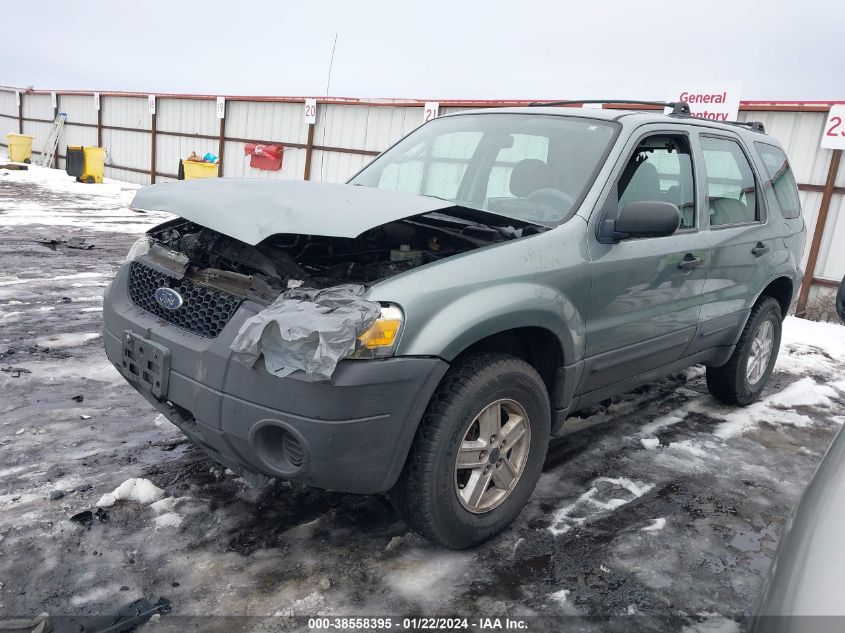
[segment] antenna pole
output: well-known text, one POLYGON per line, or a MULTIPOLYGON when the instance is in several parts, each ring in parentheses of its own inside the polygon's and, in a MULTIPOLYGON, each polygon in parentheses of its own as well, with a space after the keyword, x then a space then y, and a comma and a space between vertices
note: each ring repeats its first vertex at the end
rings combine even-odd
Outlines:
MULTIPOLYGON (((337 32, 334 37, 327 78, 325 97, 328 98, 329 94, 332 70, 338 36, 337 32)), ((320 168, 320 181, 324 182, 325 154, 324 150, 321 155, 320 168)), ((325 122, 323 122, 322 138, 321 145, 325 146, 325 141, 327 126, 325 122)))
POLYGON ((338 38, 338 34, 335 34, 330 58, 330 62, 328 70, 327 80, 325 97, 329 97, 330 84, 334 58, 335 54, 337 40, 338 38))

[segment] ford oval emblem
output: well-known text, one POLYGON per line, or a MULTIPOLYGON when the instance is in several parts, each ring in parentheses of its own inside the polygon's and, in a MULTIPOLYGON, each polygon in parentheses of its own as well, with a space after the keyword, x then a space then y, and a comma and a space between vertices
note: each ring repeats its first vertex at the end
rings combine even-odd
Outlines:
POLYGON ((179 308, 183 305, 183 297, 176 291, 170 288, 164 287, 160 287, 155 292, 154 296, 157 303, 167 310, 175 310, 179 308))

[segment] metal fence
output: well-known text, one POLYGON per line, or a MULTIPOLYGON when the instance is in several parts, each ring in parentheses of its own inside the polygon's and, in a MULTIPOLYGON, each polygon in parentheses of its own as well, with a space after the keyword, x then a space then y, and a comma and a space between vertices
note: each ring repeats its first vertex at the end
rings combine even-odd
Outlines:
MULTIPOLYGON (((57 112, 67 113, 54 166, 64 167, 63 148, 69 145, 95 145, 107 148, 106 177, 148 185, 177 178, 179 160, 192 152, 216 154, 220 160, 220 177, 302 179, 343 183, 382 150, 424 122, 424 102, 412 100, 365 100, 341 98, 317 98, 316 122, 308 125, 304 115, 305 97, 226 97, 221 119, 218 115, 218 96, 206 95, 156 94, 154 113, 149 106, 150 95, 138 93, 27 90, 0 87, 0 145, 5 145, 7 132, 32 135, 35 154, 42 147, 57 112), (281 171, 262 171, 250 168, 243 151, 245 143, 276 144, 285 148, 281 171)), ((808 234, 803 260, 807 271, 798 304, 798 312, 818 293, 836 286, 845 274, 845 170, 839 150, 820 149, 819 144, 826 115, 833 102, 744 102, 740 106, 740 120, 758 120, 785 146, 798 181, 808 234)), ((526 101, 440 101, 441 114, 463 109, 525 105, 526 101)))

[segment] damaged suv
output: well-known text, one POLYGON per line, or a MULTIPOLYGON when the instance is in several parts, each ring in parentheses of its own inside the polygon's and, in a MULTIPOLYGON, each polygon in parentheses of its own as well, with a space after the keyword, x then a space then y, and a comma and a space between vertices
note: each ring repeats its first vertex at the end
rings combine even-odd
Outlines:
POLYGON ((563 428, 570 413, 693 364, 706 364, 709 390, 722 401, 745 406, 758 396, 769 379, 778 351, 782 321, 797 289, 804 230, 795 183, 782 148, 759 127, 714 123, 684 116, 614 110, 537 107, 457 113, 426 123, 375 159, 347 184, 215 179, 159 184, 138 191, 133 208, 168 211, 179 217, 155 228, 135 244, 104 297, 105 345, 108 358, 146 399, 212 457, 254 484, 276 477, 336 491, 389 494, 411 529, 448 548, 465 548, 483 541, 507 527, 527 502, 540 476, 550 436, 563 428))

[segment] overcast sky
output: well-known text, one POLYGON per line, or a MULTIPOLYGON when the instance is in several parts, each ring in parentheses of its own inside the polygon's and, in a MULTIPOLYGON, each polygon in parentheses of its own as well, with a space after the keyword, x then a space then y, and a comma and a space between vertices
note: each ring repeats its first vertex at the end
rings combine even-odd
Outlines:
POLYGON ((620 0, 536 2, 528 0, 374 1, 324 0, 320 2, 200 0, 144 0, 64 2, 9 0, 0 11, 3 18, 0 84, 45 89, 117 90, 245 95, 325 95, 332 40, 338 36, 329 94, 356 97, 561 99, 568 98, 666 98, 666 88, 682 81, 742 80, 742 99, 845 99, 845 0, 694 0, 620 0))

